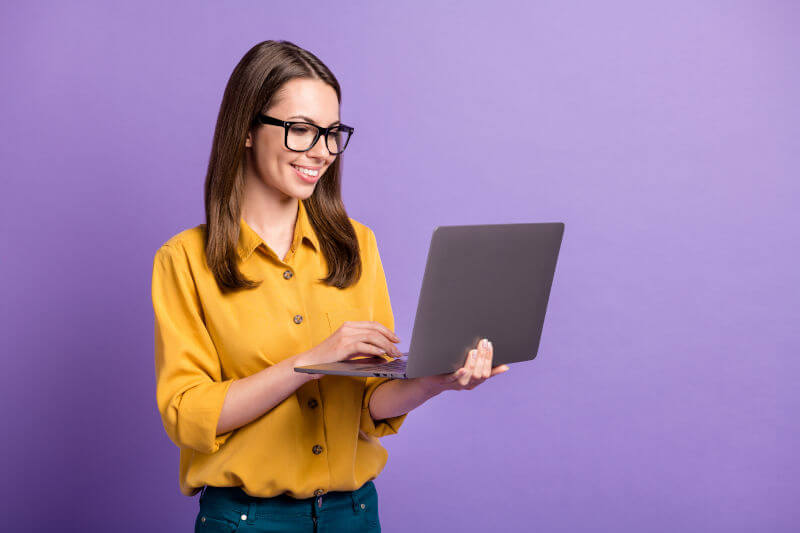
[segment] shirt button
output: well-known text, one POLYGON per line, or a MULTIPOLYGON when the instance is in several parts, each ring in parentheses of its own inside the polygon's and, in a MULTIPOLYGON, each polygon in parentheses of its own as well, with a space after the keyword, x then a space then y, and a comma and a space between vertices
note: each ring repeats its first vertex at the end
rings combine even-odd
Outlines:
POLYGON ((318 404, 317 400, 315 398, 311 398, 308 402, 308 406, 311 408, 315 408, 318 404))
POLYGON ((318 454, 322 453, 322 446, 318 445, 315 445, 312 449, 313 453, 318 455, 318 454))
POLYGON ((314 495, 317 496, 319 496, 325 493, 323 489, 317 489, 314 491, 314 495))
POLYGON ((241 516, 241 520, 247 520, 247 516, 246 514, 242 514, 241 516))
POLYGON ((294 319, 294 323, 299 324, 303 321, 303 319, 302 315, 295 315, 293 321, 294 319))
POLYGON ((291 271, 287 270, 288 271, 284 271, 283 274, 284 279, 290 279, 293 275, 293 273, 291 271))

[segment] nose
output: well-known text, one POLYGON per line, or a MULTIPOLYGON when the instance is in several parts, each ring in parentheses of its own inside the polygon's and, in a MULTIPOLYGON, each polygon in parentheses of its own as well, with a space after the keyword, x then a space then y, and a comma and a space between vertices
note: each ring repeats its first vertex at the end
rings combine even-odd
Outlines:
POLYGON ((327 149, 326 140, 324 136, 321 134, 312 148, 305 153, 310 157, 324 161, 331 155, 327 149))

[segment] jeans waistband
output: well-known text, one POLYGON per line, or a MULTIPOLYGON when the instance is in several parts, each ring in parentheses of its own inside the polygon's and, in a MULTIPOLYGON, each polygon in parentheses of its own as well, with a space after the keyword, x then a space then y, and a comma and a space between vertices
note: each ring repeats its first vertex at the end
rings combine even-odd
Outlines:
POLYGON ((322 495, 299 499, 283 494, 265 498, 248 495, 241 487, 226 487, 204 486, 199 499, 203 505, 222 506, 243 513, 249 509, 251 515, 255 509, 260 513, 267 512, 278 512, 282 514, 308 515, 322 507, 323 503, 347 502, 348 506, 352 505, 354 510, 358 509, 365 493, 375 490, 374 483, 370 480, 354 491, 333 491, 327 492, 322 495))

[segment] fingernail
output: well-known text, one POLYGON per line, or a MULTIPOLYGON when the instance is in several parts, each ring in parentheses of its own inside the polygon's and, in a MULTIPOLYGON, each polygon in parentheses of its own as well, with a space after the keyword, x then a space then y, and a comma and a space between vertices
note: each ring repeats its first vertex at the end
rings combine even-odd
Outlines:
POLYGON ((488 340, 484 338, 484 339, 481 340, 481 347, 484 348, 488 348, 488 340))
POLYGON ((491 341, 488 342, 488 347, 491 349, 493 349, 493 343, 492 345, 491 341))
POLYGON ((473 349, 470 353, 472 359, 475 359, 477 356, 477 352, 474 350, 473 349))

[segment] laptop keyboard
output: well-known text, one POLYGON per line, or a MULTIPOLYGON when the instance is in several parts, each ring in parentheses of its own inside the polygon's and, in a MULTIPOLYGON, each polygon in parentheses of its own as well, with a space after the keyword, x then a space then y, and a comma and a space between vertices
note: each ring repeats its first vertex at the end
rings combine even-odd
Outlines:
POLYGON ((390 371, 405 372, 407 365, 406 361, 395 360, 389 362, 366 367, 361 368, 358 370, 371 371, 390 371))

